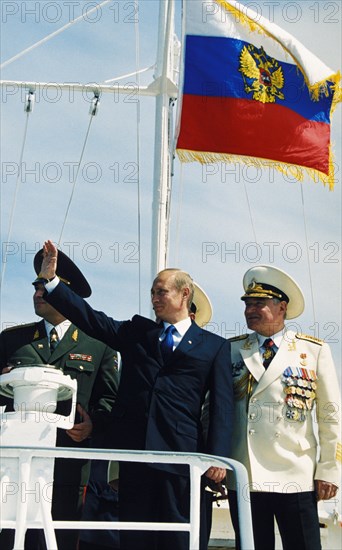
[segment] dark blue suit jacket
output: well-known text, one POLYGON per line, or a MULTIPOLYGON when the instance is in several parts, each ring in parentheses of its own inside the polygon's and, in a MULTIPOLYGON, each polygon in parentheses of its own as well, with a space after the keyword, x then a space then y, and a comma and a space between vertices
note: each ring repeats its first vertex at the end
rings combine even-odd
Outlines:
POLYGON ((46 300, 87 334, 106 343, 122 354, 122 370, 117 398, 112 410, 111 443, 112 448, 169 451, 200 452, 229 457, 233 418, 233 395, 230 356, 230 343, 226 340, 200 328, 193 322, 168 362, 164 364, 160 349, 159 338, 162 328, 156 322, 138 315, 127 321, 117 321, 100 312, 93 310, 87 302, 74 293, 61 282, 53 292, 44 296, 46 300), (206 443, 202 440, 201 409, 207 391, 210 391, 210 401, 208 437, 206 443))

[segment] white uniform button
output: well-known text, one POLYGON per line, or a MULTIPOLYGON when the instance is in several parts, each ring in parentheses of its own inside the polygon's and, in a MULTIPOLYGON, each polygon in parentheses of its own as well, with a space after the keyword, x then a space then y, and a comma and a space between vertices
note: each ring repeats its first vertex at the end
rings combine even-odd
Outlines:
POLYGON ((249 416, 249 419, 254 420, 256 418, 256 414, 255 413, 251 413, 249 416))
POLYGON ((254 429, 250 429, 249 432, 250 435, 254 435, 255 434, 255 430, 254 429))
POLYGON ((276 438, 279 438, 280 436, 280 432, 276 432, 275 435, 276 438))

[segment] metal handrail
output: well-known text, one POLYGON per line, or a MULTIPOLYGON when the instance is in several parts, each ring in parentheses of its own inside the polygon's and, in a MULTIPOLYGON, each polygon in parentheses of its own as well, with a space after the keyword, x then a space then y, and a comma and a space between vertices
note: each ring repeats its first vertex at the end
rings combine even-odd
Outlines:
MULTIPOLYGON (((14 520, 0 520, 0 527, 19 530, 23 534, 27 528, 44 528, 45 535, 49 550, 57 549, 54 528, 73 529, 106 529, 182 531, 189 531, 189 549, 194 550, 199 550, 200 512, 200 477, 211 466, 221 467, 232 470, 240 487, 249 487, 247 471, 244 466, 235 460, 211 455, 195 453, 125 450, 113 450, 70 448, 62 448, 3 446, 1 450, 1 458, 17 458, 19 462, 19 487, 22 488, 28 479, 32 460, 36 458, 62 458, 122 461, 129 462, 187 464, 190 469, 190 489, 191 493, 190 506, 190 521, 186 523, 162 523, 130 522, 115 521, 111 522, 101 521, 52 521, 49 505, 42 498, 42 522, 32 521, 27 521, 23 499, 18 509, 22 509, 19 517, 14 520)), ((250 504, 246 499, 240 498, 238 493, 238 506, 241 543, 241 550, 254 550, 250 504)), ((44 480, 44 472, 37 481, 43 488, 44 480)))

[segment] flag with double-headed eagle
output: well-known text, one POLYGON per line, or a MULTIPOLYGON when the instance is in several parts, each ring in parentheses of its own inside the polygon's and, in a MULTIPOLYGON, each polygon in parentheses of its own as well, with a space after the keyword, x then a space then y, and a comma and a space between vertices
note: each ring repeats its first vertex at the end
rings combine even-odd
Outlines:
POLYGON ((294 37, 269 20, 237 2, 228 0, 186 0, 185 12, 183 68, 176 150, 181 161, 198 161, 203 163, 222 162, 244 162, 258 166, 271 166, 302 180, 306 171, 315 181, 319 179, 333 188, 334 179, 330 132, 331 116, 334 108, 341 98, 340 74, 329 68, 294 37))

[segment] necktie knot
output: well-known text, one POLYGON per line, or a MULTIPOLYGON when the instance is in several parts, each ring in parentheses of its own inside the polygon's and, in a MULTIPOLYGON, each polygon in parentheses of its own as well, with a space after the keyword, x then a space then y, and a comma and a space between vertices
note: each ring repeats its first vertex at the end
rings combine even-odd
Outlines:
POLYGON ((169 325, 165 331, 164 338, 161 342, 161 349, 164 360, 165 361, 169 359, 173 351, 174 342, 173 338, 173 334, 176 332, 176 328, 172 325, 169 325))
POLYGON ((263 358, 263 365, 266 370, 274 357, 276 352, 275 353, 274 346, 275 346, 274 341, 270 338, 266 338, 263 344, 263 345, 265 349, 262 356, 263 358))
POLYGON ((57 346, 59 341, 57 332, 55 327, 53 327, 50 332, 49 343, 51 352, 53 352, 57 346))
POLYGON ((265 338, 264 344, 263 344, 265 348, 270 348, 274 346, 274 342, 271 338, 267 338, 266 340, 265 338))

